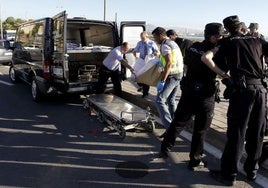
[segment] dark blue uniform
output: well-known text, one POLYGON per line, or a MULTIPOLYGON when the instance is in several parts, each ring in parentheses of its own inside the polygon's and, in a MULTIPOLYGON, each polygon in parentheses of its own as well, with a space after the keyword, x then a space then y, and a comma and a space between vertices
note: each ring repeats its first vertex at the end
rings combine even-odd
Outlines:
POLYGON ((231 86, 232 90, 229 94, 229 106, 227 114, 227 141, 221 160, 221 172, 224 177, 231 180, 235 180, 238 171, 237 166, 239 161, 242 156, 246 130, 247 130, 247 136, 245 148, 247 154, 247 158, 244 164, 244 169, 250 179, 254 181, 258 168, 258 161, 260 157, 266 123, 266 117, 267 91, 263 79, 264 75, 263 66, 263 56, 268 54, 267 44, 260 39, 249 36, 244 36, 238 33, 223 39, 220 44, 219 50, 215 55, 214 59, 216 64, 227 71, 230 70, 231 80, 231 86))
POLYGON ((190 158, 189 167, 194 167, 200 164, 202 158, 203 152, 203 145, 205 137, 207 130, 211 124, 214 112, 215 100, 215 96, 214 96, 216 89, 215 84, 216 74, 209 69, 201 60, 201 57, 205 52, 214 48, 214 44, 205 39, 203 42, 197 42, 192 45, 186 53, 184 60, 185 65, 187 65, 187 72, 186 76, 182 78, 181 84, 182 94, 175 113, 174 118, 168 130, 166 135, 163 140, 161 146, 161 152, 166 153, 174 144, 177 136, 183 128, 191 123, 192 119, 192 116, 195 116, 194 127, 191 145, 190 158))

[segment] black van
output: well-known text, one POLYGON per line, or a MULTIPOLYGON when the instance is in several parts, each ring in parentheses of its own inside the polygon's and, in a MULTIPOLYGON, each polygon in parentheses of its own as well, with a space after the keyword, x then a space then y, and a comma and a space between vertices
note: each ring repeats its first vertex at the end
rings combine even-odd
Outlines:
POLYGON ((54 93, 90 93, 94 92, 98 79, 98 72, 103 60, 111 50, 125 40, 130 43, 131 47, 135 47, 136 43, 140 40, 140 33, 145 30, 145 22, 122 22, 120 26, 120 37, 116 22, 89 20, 84 18, 78 17, 70 19, 65 12, 60 13, 52 18, 45 18, 21 24, 17 29, 15 41, 13 45, 14 49, 9 74, 10 80, 14 83, 19 80, 23 80, 31 85, 31 91, 33 100, 37 102, 46 95, 54 93))

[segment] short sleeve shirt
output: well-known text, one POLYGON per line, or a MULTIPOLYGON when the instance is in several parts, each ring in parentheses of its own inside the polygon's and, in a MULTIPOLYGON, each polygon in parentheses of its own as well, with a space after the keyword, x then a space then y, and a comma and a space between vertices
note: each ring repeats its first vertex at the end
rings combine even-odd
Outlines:
POLYGON ((160 47, 162 57, 163 56, 165 56, 169 54, 173 54, 172 53, 173 50, 176 51, 176 55, 175 60, 177 64, 178 62, 179 72, 181 72, 183 71, 183 59, 181 51, 179 47, 176 42, 173 41, 169 39, 167 39, 163 41, 160 47))
POLYGON ((123 55, 120 50, 121 48, 121 46, 119 46, 113 49, 113 50, 109 52, 108 56, 104 59, 103 64, 106 67, 110 70, 116 70, 121 68, 121 63, 119 62, 123 59, 123 55))
POLYGON ((201 83, 208 84, 212 83, 215 79, 216 78, 216 74, 205 65, 201 60, 201 56, 209 50, 213 49, 215 45, 207 40, 205 40, 201 42, 196 42, 190 47, 188 51, 186 51, 186 54, 184 58, 184 64, 187 65, 187 72, 186 77, 191 80, 197 82, 201 83))
POLYGON ((158 48, 156 43, 155 42, 151 40, 146 40, 148 41, 140 41, 138 42, 136 47, 134 49, 135 52, 139 52, 140 54, 140 58, 145 59, 146 55, 153 54, 157 52, 158 52, 158 48))
POLYGON ((161 45, 161 54, 164 56, 168 55, 166 54, 171 54, 172 52, 172 50, 170 46, 164 43, 164 44, 161 45))
POLYGON ((240 35, 242 34, 238 34, 233 36, 225 38, 219 43, 219 50, 215 55, 214 59, 217 65, 225 70, 230 70, 231 76, 237 77, 235 76, 243 75, 249 78, 261 78, 263 75, 263 66, 262 57, 267 54, 267 43, 264 44, 261 39, 255 37, 240 35))

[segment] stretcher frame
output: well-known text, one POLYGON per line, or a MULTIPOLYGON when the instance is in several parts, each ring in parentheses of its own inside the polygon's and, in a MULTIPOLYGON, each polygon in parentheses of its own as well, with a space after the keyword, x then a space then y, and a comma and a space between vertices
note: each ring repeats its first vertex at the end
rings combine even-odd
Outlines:
POLYGON ((150 111, 149 107, 145 110, 121 98, 111 94, 94 94, 85 98, 83 102, 83 106, 87 111, 89 115, 92 115, 92 112, 97 115, 98 120, 102 123, 106 123, 111 126, 118 132, 120 138, 124 139, 126 136, 126 130, 134 129, 137 127, 142 127, 149 132, 153 132, 155 128, 155 120, 153 115, 150 111))

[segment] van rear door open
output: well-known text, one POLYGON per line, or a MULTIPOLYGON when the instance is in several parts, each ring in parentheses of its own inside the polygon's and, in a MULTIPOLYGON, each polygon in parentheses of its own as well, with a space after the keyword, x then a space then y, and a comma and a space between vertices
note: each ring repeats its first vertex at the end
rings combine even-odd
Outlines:
POLYGON ((133 48, 136 46, 137 42, 141 40, 140 37, 141 32, 145 31, 146 27, 146 22, 142 21, 123 21, 125 22, 121 22, 120 29, 120 33, 121 43, 123 42, 127 42, 129 43, 131 48, 133 48))
POLYGON ((53 63, 51 67, 52 69, 52 73, 54 77, 54 81, 56 82, 63 83, 68 83, 69 76, 68 65, 67 56, 68 58, 65 42, 66 44, 66 29, 67 15, 65 11, 60 13, 53 17, 53 32, 54 48, 53 59, 53 63))
MULTIPOLYGON (((146 22, 142 21, 123 21, 125 22, 121 22, 120 29, 120 35, 121 43, 124 42, 128 42, 130 46, 131 50, 132 49, 136 48, 137 42, 141 40, 140 37, 141 32, 145 31, 146 29, 146 22)), ((127 59, 129 64, 133 67, 135 63, 136 60, 133 54, 131 53, 127 53, 125 56, 126 60, 127 59)), ((130 78, 131 76, 131 72, 127 69, 124 66, 125 74, 125 78, 130 78)), ((132 50, 131 51, 132 53, 132 50)))

